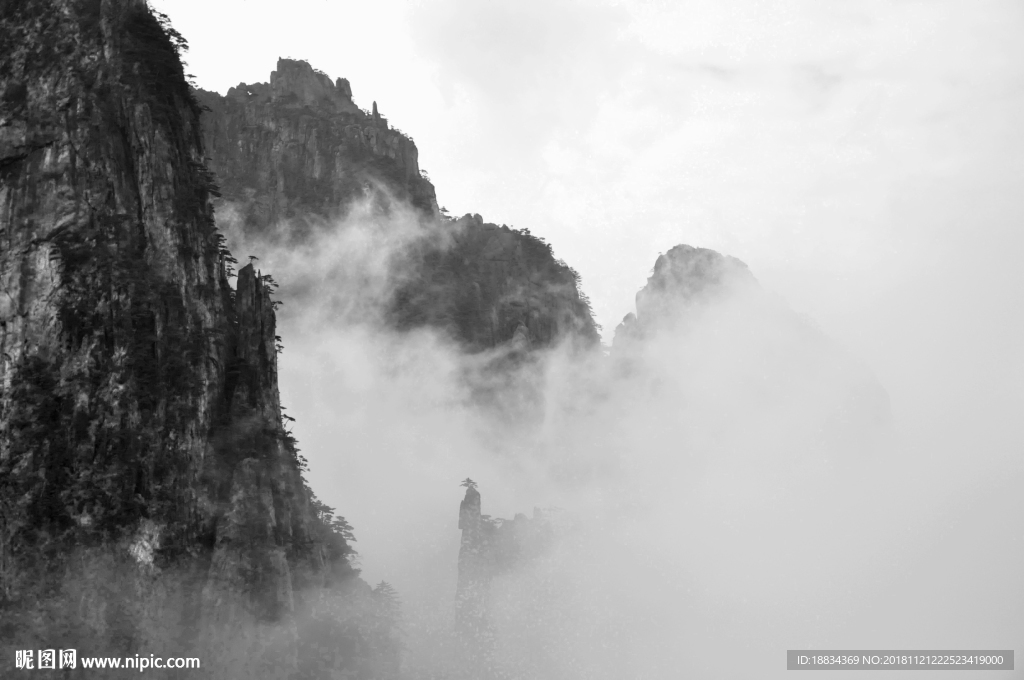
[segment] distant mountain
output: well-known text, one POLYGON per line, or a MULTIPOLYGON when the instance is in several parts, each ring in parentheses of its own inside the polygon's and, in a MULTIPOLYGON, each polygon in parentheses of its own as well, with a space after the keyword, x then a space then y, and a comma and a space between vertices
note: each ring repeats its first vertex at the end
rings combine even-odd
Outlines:
POLYGON ((712 250, 679 244, 658 258, 647 283, 636 295, 636 313, 628 313, 616 330, 613 345, 619 346, 675 324, 685 317, 687 309, 702 304, 709 304, 739 292, 749 293, 760 290, 758 284, 744 263, 730 256, 724 256, 712 250))
POLYGON ((869 370, 804 317, 792 311, 782 299, 763 289, 743 261, 710 250, 681 244, 659 256, 644 288, 636 294, 636 313, 627 314, 615 331, 612 356, 631 371, 650 372, 654 377, 677 366, 689 366, 684 379, 704 389, 704 399, 709 403, 722 398, 722 407, 740 412, 749 407, 765 412, 792 410, 787 416, 809 428, 823 427, 818 433, 832 441, 858 442, 888 428, 891 418, 888 394, 869 370))

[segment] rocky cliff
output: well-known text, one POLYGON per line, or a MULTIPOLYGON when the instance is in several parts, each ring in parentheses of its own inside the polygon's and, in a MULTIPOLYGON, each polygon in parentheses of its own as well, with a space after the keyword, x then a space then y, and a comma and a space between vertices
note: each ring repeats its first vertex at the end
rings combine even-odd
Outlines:
POLYGON ((201 499, 196 481, 208 452, 208 433, 214 429, 225 386, 230 302, 209 199, 214 186, 202 163, 197 108, 186 87, 173 45, 141 3, 85 3, 75 9, 49 2, 25 2, 4 18, 0 228, 4 244, 0 259, 3 293, 0 314, 3 389, 0 447, 7 483, 15 485, 5 497, 17 505, 15 535, 21 524, 42 529, 55 538, 72 531, 114 531, 144 516, 166 523, 168 541, 192 541, 201 531, 201 499))
MULTIPOLYGON (((504 344, 516 337, 531 347, 549 346, 567 338, 586 346, 598 343, 597 329, 576 272, 554 257, 550 246, 527 231, 487 223, 477 214, 454 220, 439 215, 433 185, 420 173, 417 148, 411 139, 391 127, 376 109, 362 112, 352 101, 349 82, 339 77, 335 82, 303 61, 280 59, 268 83, 238 85, 223 95, 198 90, 196 97, 207 109, 203 116, 205 147, 221 187, 222 201, 240 215, 241 240, 253 251, 329 238, 354 200, 370 200, 385 214, 396 200, 412 205, 423 237, 407 242, 391 261, 390 297, 380 302, 384 319, 398 331, 427 326, 441 330, 473 352, 504 344)), ((292 291, 307 289, 299 281, 292 291)), ((310 286, 310 295, 324 297, 310 286)))
POLYGON ((239 270, 236 291, 227 284, 232 260, 215 228, 210 199, 218 192, 205 165, 199 105, 188 89, 180 62, 181 37, 140 0, 30 0, 8 5, 0 22, 0 465, 0 603, 4 644, 0 666, 13 668, 13 648, 79 647, 80 654, 147 655, 160 648, 203 659, 213 677, 236 677, 262 668, 289 674, 302 665, 295 633, 304 616, 322 604, 325 585, 369 594, 348 563, 347 526, 313 498, 304 481, 294 442, 283 426, 277 386, 275 315, 269 282, 249 265, 239 270))
POLYGON ((349 81, 339 78, 334 82, 302 60, 280 59, 269 83, 241 84, 230 89, 226 95, 200 90, 196 94, 198 101, 207 108, 203 118, 205 146, 225 199, 241 206, 246 228, 258 232, 287 224, 302 237, 308 217, 330 217, 342 211, 350 201, 363 195, 373 183, 386 183, 399 199, 407 200, 430 215, 438 211, 433 187, 420 173, 417 148, 410 138, 392 128, 377 110, 375 102, 370 113, 355 106, 349 81))

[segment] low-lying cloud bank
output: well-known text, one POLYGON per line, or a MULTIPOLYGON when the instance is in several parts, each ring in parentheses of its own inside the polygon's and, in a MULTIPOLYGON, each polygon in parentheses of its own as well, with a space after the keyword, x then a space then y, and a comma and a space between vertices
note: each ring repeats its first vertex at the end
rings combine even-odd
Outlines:
POLYGON ((581 352, 563 345, 525 354, 514 344, 470 355, 436 330, 389 331, 380 311, 405 275, 409 252, 428 241, 442 245, 452 235, 394 202, 386 211, 369 198, 298 244, 252 239, 233 224, 231 206, 219 208, 218 220, 236 254, 255 254, 281 284, 281 388, 318 495, 353 523, 366 579, 394 583, 405 603, 407 677, 459 676, 449 631, 457 571, 459 480, 469 476, 478 482, 486 514, 505 517, 537 507, 559 506, 573 520, 550 551, 494 580, 490 610, 497 642, 492 659, 504 678, 773 677, 785 674, 784 651, 797 648, 1011 648, 1020 637, 1024 553, 1019 470, 981 453, 969 469, 959 445, 911 435, 887 420, 887 407, 869 373, 756 285, 689 306, 679 322, 651 325, 643 337, 608 351, 581 352))

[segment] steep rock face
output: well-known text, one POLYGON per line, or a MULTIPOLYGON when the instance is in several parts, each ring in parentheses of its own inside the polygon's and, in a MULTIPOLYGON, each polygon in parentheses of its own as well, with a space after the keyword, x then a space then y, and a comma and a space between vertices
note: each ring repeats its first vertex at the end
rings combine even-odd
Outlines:
POLYGON ((214 226, 210 197, 217 192, 204 165, 198 106, 187 88, 171 30, 139 0, 65 2, 34 0, 11 5, 0 21, 0 475, 0 601, 5 637, 27 648, 51 647, 55 625, 66 632, 68 641, 99 652, 127 655, 175 642, 193 649, 214 638, 234 646, 246 663, 220 675, 244 673, 270 655, 294 669, 295 644, 286 634, 308 588, 350 578, 345 541, 322 523, 300 473, 293 442, 282 426, 277 384, 275 318, 269 287, 250 265, 240 270, 235 294, 227 284, 228 255, 214 226))
POLYGON ((458 563, 458 576, 456 594, 456 610, 461 620, 472 625, 479 625, 484 613, 484 598, 486 587, 487 576, 484 564, 484 550, 485 536, 481 509, 482 505, 480 493, 470 485, 460 506, 458 527, 461 532, 461 539, 458 563))
POLYGON ((211 185, 202 165, 197 107, 188 94, 173 47, 142 3, 116 3, 101 11, 99 2, 83 3, 76 11, 51 2, 24 2, 3 19, 3 110, 0 199, 0 281, 1 394, 0 456, 7 472, 35 469, 10 496, 28 524, 50 523, 52 531, 117 527, 140 516, 173 517, 177 535, 192 534, 197 475, 208 452, 207 434, 213 426, 226 358, 216 341, 226 329, 227 303, 209 199, 211 185))
POLYGON ((303 61, 280 59, 269 83, 239 84, 225 95, 199 90, 196 98, 209 109, 203 116, 205 144, 212 169, 220 180, 224 198, 241 206, 247 228, 258 232, 288 221, 302 235, 304 219, 310 216, 330 217, 343 209, 351 199, 362 196, 370 182, 385 182, 401 198, 432 214, 437 211, 433 186, 420 173, 417 148, 412 140, 389 126, 387 120, 374 111, 367 114, 352 102, 350 84, 340 77, 335 83, 303 61))

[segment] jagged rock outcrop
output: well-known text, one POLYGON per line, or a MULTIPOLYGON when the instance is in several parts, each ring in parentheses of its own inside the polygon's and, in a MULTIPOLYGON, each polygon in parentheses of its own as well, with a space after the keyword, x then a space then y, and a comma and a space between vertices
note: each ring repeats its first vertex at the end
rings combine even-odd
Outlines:
POLYGON ((225 200, 235 202, 242 212, 246 228, 258 232, 287 223, 301 237, 305 231, 304 221, 310 217, 332 217, 344 209, 349 201, 364 194, 368 184, 384 181, 400 199, 406 199, 429 214, 437 214, 434 187, 421 175, 417 149, 412 139, 392 128, 380 113, 362 111, 353 103, 351 88, 346 79, 332 80, 303 61, 280 59, 269 83, 243 84, 231 88, 225 96, 199 89, 197 99, 208 109, 203 116, 205 147, 225 200))
POLYGON ((294 613, 316 603, 315 587, 352 579, 345 540, 322 522, 301 474, 293 441, 283 427, 277 384, 275 318, 269 283, 249 266, 240 269, 235 293, 228 286, 229 257, 214 223, 210 200, 217 192, 204 162, 198 105, 187 87, 179 58, 181 38, 141 0, 28 0, 8 6, 0 20, 0 508, 0 605, 7 649, 53 647, 55 631, 65 631, 60 643, 122 657, 159 648, 208 649, 207 670, 219 677, 233 677, 273 663, 289 673, 295 669, 294 613), (241 665, 218 667, 218 649, 234 649, 241 665))
POLYGON ((487 581, 487 572, 484 561, 485 527, 482 517, 481 504, 481 496, 474 486, 469 486, 460 505, 458 528, 462 533, 458 563, 458 574, 456 594, 456 611, 462 622, 479 625, 484 615, 484 599, 487 581))
POLYGON ((458 576, 455 600, 457 621, 462 630, 476 637, 486 637, 487 621, 487 600, 489 585, 496 576, 514 569, 540 554, 549 546, 553 537, 553 528, 541 510, 535 507, 532 519, 518 512, 512 520, 495 519, 483 514, 481 496, 473 482, 466 484, 466 493, 460 505, 458 528, 462 531, 458 565, 458 576))

